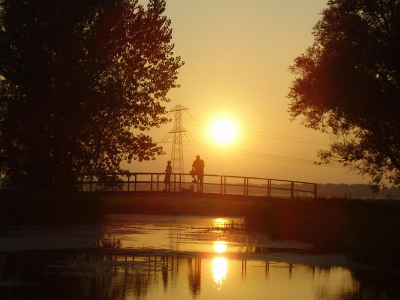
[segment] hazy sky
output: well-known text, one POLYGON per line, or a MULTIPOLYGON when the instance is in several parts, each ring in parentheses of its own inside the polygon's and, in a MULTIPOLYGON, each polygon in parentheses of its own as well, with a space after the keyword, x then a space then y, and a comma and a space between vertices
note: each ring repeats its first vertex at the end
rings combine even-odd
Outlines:
MULTIPOLYGON (((364 183, 368 181, 360 176, 348 174, 347 170, 341 167, 314 166, 313 162, 318 161, 317 150, 327 148, 330 139, 327 135, 302 127, 299 120, 292 122, 287 111, 289 101, 286 97, 294 77, 288 70, 294 59, 313 43, 312 28, 320 18, 320 13, 326 6, 327 0, 249 0, 243 1, 221 0, 167 0, 166 16, 172 20, 173 38, 176 55, 180 55, 185 62, 180 71, 178 82, 182 87, 170 91, 171 102, 167 104, 167 110, 178 104, 186 106, 193 119, 187 114, 183 117, 183 125, 190 133, 195 142, 184 142, 184 156, 185 172, 189 172, 194 158, 198 153, 205 162, 205 174, 249 176, 324 183, 364 183), (227 118, 238 128, 237 136, 232 143, 221 145, 212 140, 209 130, 210 124, 221 118, 227 118)), ((162 143, 166 155, 158 157, 155 162, 135 162, 128 167, 132 172, 164 172, 167 160, 171 158, 172 143, 162 143)), ((155 142, 159 142, 167 135, 174 123, 149 131, 155 142)))

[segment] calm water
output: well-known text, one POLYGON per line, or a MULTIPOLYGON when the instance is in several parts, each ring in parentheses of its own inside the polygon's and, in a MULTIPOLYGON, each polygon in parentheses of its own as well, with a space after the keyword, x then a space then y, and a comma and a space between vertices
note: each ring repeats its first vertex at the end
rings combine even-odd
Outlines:
POLYGON ((103 226, 80 226, 30 227, 9 229, 0 233, 0 299, 196 299, 386 299, 400 299, 400 290, 397 286, 400 276, 392 272, 366 270, 358 267, 346 268, 346 260, 338 256, 314 256, 306 253, 310 245, 289 241, 274 241, 263 235, 247 235, 240 229, 241 219, 226 218, 173 217, 151 216, 120 216, 110 216, 108 223, 103 226))

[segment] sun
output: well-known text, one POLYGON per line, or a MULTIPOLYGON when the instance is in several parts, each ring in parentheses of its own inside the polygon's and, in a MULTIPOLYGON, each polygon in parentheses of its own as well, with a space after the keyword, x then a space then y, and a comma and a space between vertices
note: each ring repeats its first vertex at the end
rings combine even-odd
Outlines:
POLYGON ((230 142, 235 138, 236 134, 236 129, 235 127, 230 121, 226 120, 219 120, 212 125, 211 130, 212 136, 214 140, 220 143, 226 143, 230 142))

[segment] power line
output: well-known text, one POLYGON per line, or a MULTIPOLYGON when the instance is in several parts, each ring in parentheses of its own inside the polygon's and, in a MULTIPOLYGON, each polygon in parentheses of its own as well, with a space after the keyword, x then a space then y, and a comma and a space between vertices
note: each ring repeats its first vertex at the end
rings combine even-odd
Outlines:
POLYGON ((264 137, 272 139, 286 141, 300 143, 313 145, 324 146, 329 146, 329 144, 322 142, 309 139, 295 137, 282 135, 278 134, 270 133, 259 131, 248 131, 248 134, 259 137, 264 137))
MULTIPOLYGON (((173 151, 171 157, 171 162, 175 160, 177 165, 182 168, 180 173, 184 173, 183 168, 183 151, 182 144, 192 147, 203 148, 216 151, 219 150, 205 143, 193 143, 190 139, 191 137, 188 131, 182 127, 182 114, 189 109, 178 104, 170 112, 175 112, 175 124, 173 129, 169 133, 160 143, 168 143, 169 136, 172 136, 172 144, 173 151), (182 141, 183 136, 186 136, 191 143, 187 144, 182 141)), ((278 161, 311 165, 315 165, 315 161, 311 160, 264 153, 234 148, 224 149, 225 152, 247 156, 251 157, 255 157, 278 161)), ((265 132, 252 130, 244 130, 248 135, 284 141, 323 146, 328 146, 328 144, 323 142, 305 138, 300 138, 265 132)), ((189 113, 191 119, 191 120, 185 122, 195 126, 203 126, 206 122, 194 119, 189 113)), ((325 164, 321 166, 333 168, 339 168, 343 169, 344 167, 334 164, 325 164)))
MULTIPOLYGON (((323 146, 329 146, 329 144, 325 142, 313 140, 312 139, 302 138, 284 135, 279 134, 269 133, 261 131, 247 130, 243 130, 243 132, 247 135, 258 137, 266 138, 276 140, 280 140, 290 142, 306 144, 312 145, 323 146)), ((206 122, 198 120, 193 120, 198 124, 194 123, 188 122, 188 124, 196 126, 201 126, 206 122)))
MULTIPOLYGON (((287 162, 304 164, 309 165, 315 165, 315 161, 311 160, 290 157, 270 154, 239 149, 232 148, 234 149, 224 149, 225 152, 229 152, 229 153, 242 155, 251 157, 255 157, 267 159, 272 160, 287 162)), ((214 148, 205 144, 196 143, 192 143, 190 144, 184 144, 193 147, 197 147, 214 150, 218 150, 214 148)), ((344 169, 344 167, 338 165, 332 164, 325 164, 321 166, 344 169)))

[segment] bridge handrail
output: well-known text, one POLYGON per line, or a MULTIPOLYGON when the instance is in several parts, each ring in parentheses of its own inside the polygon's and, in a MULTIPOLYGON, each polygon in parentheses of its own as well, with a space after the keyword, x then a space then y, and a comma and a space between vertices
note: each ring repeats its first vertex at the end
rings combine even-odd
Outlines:
MULTIPOLYGON (((220 186, 220 194, 228 194, 226 191, 226 187, 232 186, 244 188, 243 189, 242 195, 249 195, 249 188, 267 189, 267 197, 271 197, 273 190, 290 191, 291 197, 293 199, 296 193, 301 193, 312 194, 315 199, 317 195, 317 184, 311 182, 288 180, 269 178, 253 177, 229 175, 204 174, 204 178, 213 177, 220 178, 220 183, 204 181, 204 186, 209 185, 216 185, 220 186), (313 185, 313 190, 303 190, 295 187, 299 184, 313 185), (271 185, 276 182, 290 184, 290 188, 278 187, 271 185), (248 182, 253 180, 259 180, 266 181, 266 185, 255 185, 248 182), (243 179, 242 183, 231 183, 227 182, 227 178, 234 179, 243 179)), ((87 173, 81 175, 81 180, 78 184, 82 185, 80 191, 93 191, 93 184, 104 185, 103 190, 109 188, 110 191, 118 191, 118 185, 123 185, 127 184, 127 191, 138 191, 138 184, 143 184, 150 185, 150 191, 160 191, 159 184, 164 182, 160 180, 160 176, 165 175, 165 173, 143 172, 121 172, 119 173, 87 173), (146 176, 150 176, 150 180, 138 180, 138 176, 146 176), (117 176, 126 176, 127 180, 116 179, 117 176), (133 190, 129 189, 131 184, 133 185, 133 190), (89 185, 89 190, 83 187, 89 185), (131 181, 131 177, 133 177, 134 181, 131 181), (97 181, 93 179, 97 177, 97 181)), ((192 185, 192 182, 185 182, 185 176, 191 177, 186 173, 172 173, 171 178, 171 188, 175 191, 182 191, 183 185, 192 185)))

